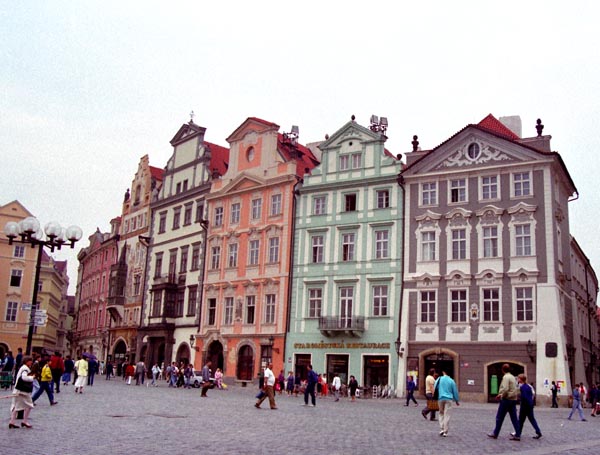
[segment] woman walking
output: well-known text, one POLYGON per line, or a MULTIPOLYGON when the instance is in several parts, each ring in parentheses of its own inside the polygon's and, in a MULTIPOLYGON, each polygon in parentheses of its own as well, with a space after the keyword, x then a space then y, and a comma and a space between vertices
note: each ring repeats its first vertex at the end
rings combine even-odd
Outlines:
POLYGON ((16 424, 17 413, 23 409, 23 422, 21 423, 21 427, 32 428, 28 420, 30 412, 34 405, 32 399, 31 395, 33 387, 33 375, 31 375, 31 367, 33 360, 31 356, 23 356, 22 365, 17 373, 15 389, 13 391, 13 395, 11 407, 11 416, 9 424, 9 429, 18 428, 16 424))

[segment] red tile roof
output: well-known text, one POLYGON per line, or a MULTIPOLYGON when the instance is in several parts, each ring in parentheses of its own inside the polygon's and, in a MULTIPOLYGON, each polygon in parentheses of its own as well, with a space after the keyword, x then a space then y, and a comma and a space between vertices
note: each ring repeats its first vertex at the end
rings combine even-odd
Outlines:
POLYGON ((478 123, 479 127, 499 136, 501 136, 511 140, 520 140, 519 136, 512 131, 501 122, 497 119, 491 114, 490 114, 478 123))
POLYGON ((164 170, 163 169, 151 166, 149 166, 151 174, 152 177, 157 180, 162 181, 163 179, 164 170))
POLYGON ((313 168, 319 164, 319 162, 310 149, 298 143, 294 146, 289 142, 284 140, 284 135, 278 132, 278 147, 280 151, 285 157, 288 160, 294 159, 294 156, 297 160, 296 169, 296 174, 300 177, 310 172, 313 168))
POLYGON ((228 167, 229 155, 230 149, 219 145, 204 141, 204 145, 208 146, 211 152, 210 169, 211 173, 216 170, 220 176, 224 175, 228 167))

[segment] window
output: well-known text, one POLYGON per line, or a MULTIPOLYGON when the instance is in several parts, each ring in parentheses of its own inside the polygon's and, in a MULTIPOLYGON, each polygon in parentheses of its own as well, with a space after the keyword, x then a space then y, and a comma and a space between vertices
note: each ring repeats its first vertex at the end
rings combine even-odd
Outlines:
POLYGON ((234 297, 226 297, 225 299, 224 312, 224 324, 227 325, 231 325, 233 322, 234 297))
POLYGON ((529 256, 532 254, 531 247, 531 239, 530 224, 524 224, 522 225, 515 225, 515 234, 516 252, 516 256, 529 256))
POLYGON ((436 232, 432 231, 421 232, 421 255, 422 261, 436 261, 436 232))
POLYGON ((249 243, 249 265, 257 265, 259 261, 259 255, 260 241, 258 240, 251 240, 249 243))
POLYGON ((220 265, 221 247, 219 246, 213 246, 211 249, 211 269, 217 269, 221 266, 220 265))
POLYGON ((378 209, 389 208, 390 206, 390 199, 389 190, 380 190, 376 191, 376 206, 378 209))
POLYGON ((340 287, 340 326, 343 328, 352 328, 353 305, 354 287, 340 287))
POLYGON ((262 208, 262 199, 253 199, 252 202, 252 218, 253 220, 257 220, 261 218, 262 208))
POLYGON ((381 230, 375 231, 376 255, 376 259, 385 259, 389 257, 389 230, 381 230))
POLYGON ((499 293, 499 289, 495 288, 490 289, 483 289, 483 321, 488 322, 498 322, 500 319, 499 314, 500 316, 499 307, 500 309, 499 293))
POLYGON ((182 317, 184 312, 185 294, 185 289, 181 289, 177 291, 176 302, 175 313, 175 317, 182 317))
POLYGON ((273 294, 267 294, 266 296, 265 309, 265 323, 270 324, 276 323, 275 322, 275 295, 273 294))
POLYGON ((282 212, 282 195, 280 194, 273 194, 271 198, 271 216, 276 216, 281 214, 282 212))
POLYGON ((355 247, 355 233, 347 233, 342 235, 342 261, 355 261, 354 255, 355 247))
POLYGON ((525 288, 516 288, 516 313, 517 321, 533 321, 533 293, 531 287, 527 287, 525 288))
POLYGON ((351 155, 352 163, 352 169, 358 169, 361 167, 362 161, 362 155, 359 153, 355 153, 351 155))
POLYGON ((271 263, 275 263, 279 261, 279 238, 277 237, 272 237, 274 238, 269 238, 269 262, 271 263))
POLYGON ((188 253, 188 247, 187 246, 181 248, 181 252, 180 263, 179 274, 184 273, 187 271, 188 253))
POLYGON ((498 257, 498 228, 494 226, 495 227, 483 227, 483 249, 484 257, 489 258, 494 257, 498 257))
POLYGON ((523 173, 517 173, 513 174, 514 194, 515 197, 529 196, 531 194, 530 185, 530 175, 528 171, 523 173))
POLYGON ((166 230, 166 224, 167 212, 161 212, 159 215, 159 226, 158 233, 164 233, 166 230))
POLYGON ((451 322, 466 322, 467 318, 467 290, 451 290, 451 322))
POLYGON ((388 316, 388 285, 378 285, 373 287, 373 316, 388 316))
POLYGON ((238 244, 234 243, 229 245, 228 258, 228 267, 237 267, 238 248, 238 244))
POLYGON ((208 306, 207 311, 207 325, 215 325, 216 319, 216 302, 217 302, 215 298, 209 298, 207 306, 208 306))
POLYGON ((186 204, 184 208, 184 225, 186 226, 191 224, 192 222, 192 212, 193 208, 192 204, 186 204))
POLYGON ((437 182, 429 182, 427 183, 423 183, 421 187, 421 205, 437 205, 437 182))
POLYGON ((181 191, 181 182, 178 182, 176 185, 176 194, 179 194, 181 191))
POLYGON ((498 180, 497 176, 491 176, 487 177, 481 177, 482 185, 482 200, 498 199, 498 180))
POLYGON ((11 287, 20 287, 22 278, 23 271, 18 269, 12 269, 11 271, 10 284, 11 287))
POLYGON ((324 259, 324 237, 321 235, 316 235, 311 237, 312 259, 312 263, 322 263, 324 259))
POLYGON ((182 191, 186 191, 188 188, 188 181, 186 178, 183 182, 182 187, 182 191))
POLYGON ((467 156, 472 160, 476 160, 480 155, 480 148, 478 144, 476 143, 471 143, 468 147, 467 156))
POLYGON ((321 315, 322 303, 323 293, 322 289, 318 288, 309 289, 309 313, 308 318, 319 318, 321 315))
POLYGON ((152 306, 152 315, 153 317, 157 317, 161 315, 162 295, 162 291, 154 291, 153 295, 152 306))
POLYGON ((235 203, 231 205, 231 214, 230 223, 233 224, 238 224, 240 220, 240 203, 235 203))
POLYGON ((200 244, 196 244, 192 246, 192 255, 191 259, 190 270, 194 271, 199 269, 200 253, 200 244))
POLYGON ((344 195, 345 201, 345 205, 344 207, 346 212, 352 211, 356 211, 357 207, 357 195, 353 193, 354 194, 348 194, 344 195))
POLYGON ((214 226, 218 227, 223 225, 223 207, 216 207, 214 213, 215 215, 214 226))
POLYGON ((255 296, 247 296, 246 299, 246 318, 245 323, 248 324, 254 324, 255 318, 255 296))
POLYGON ((177 250, 172 250, 170 251, 169 264, 168 272, 169 274, 169 279, 174 279, 174 277, 176 273, 177 250))
POLYGON ((421 315, 420 320, 423 323, 432 323, 436 321, 436 295, 435 291, 420 291, 420 311, 421 315))
POLYGON ((16 258, 23 258, 25 255, 25 246, 23 245, 15 245, 14 250, 13 256, 16 258))
POLYGON ((187 316, 191 316, 195 315, 196 311, 197 304, 198 290, 198 286, 190 286, 188 290, 188 299, 187 316))
POLYGON ((340 155, 340 171, 348 170, 349 169, 350 157, 349 155, 340 155))
POLYGON ((137 274, 135 276, 134 274, 133 285, 133 295, 137 296, 140 294, 141 280, 141 275, 137 274))
POLYGON ((173 223, 172 228, 173 230, 178 229, 179 229, 180 225, 181 208, 179 207, 174 209, 173 223))
POLYGON ((315 196, 313 199, 313 214, 316 215, 321 215, 326 213, 326 197, 324 196, 315 196))
POLYGON ((453 203, 466 202, 466 179, 458 179, 456 180, 450 180, 450 190, 451 202, 453 203))
POLYGON ((466 259, 466 229, 452 229, 452 260, 462 260, 466 259))
POLYGON ((202 221, 203 219, 203 215, 204 211, 203 202, 199 201, 197 201, 196 204, 196 213, 195 222, 198 223, 202 221))
POLYGON ((9 301, 7 302, 5 320, 9 322, 14 322, 16 321, 16 317, 18 306, 18 302, 9 301))

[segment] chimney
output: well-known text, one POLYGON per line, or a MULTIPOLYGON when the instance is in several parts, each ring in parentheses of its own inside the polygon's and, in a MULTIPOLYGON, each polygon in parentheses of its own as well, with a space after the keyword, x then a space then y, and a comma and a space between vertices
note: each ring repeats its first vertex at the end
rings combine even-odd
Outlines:
POLYGON ((500 122, 514 133, 521 138, 522 136, 522 122, 520 116, 516 115, 512 115, 514 116, 509 116, 499 117, 500 122))

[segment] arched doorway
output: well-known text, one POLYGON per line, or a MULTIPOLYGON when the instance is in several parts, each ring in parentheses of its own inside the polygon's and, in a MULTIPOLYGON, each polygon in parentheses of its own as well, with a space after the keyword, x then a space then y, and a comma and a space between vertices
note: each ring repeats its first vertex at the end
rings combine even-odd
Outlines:
POLYGON ((240 380, 253 380, 253 368, 254 362, 253 355, 253 351, 252 347, 248 345, 245 345, 240 348, 238 355, 237 370, 237 378, 240 380))
POLYGON ((190 361, 190 351, 189 347, 186 343, 182 343, 179 347, 177 351, 176 359, 178 363, 183 362, 181 363, 188 364, 190 361))
POLYGON ((118 340, 114 347, 113 352, 113 356, 115 363, 123 362, 126 359, 127 347, 124 341, 121 339, 122 340, 118 340))
POLYGON ((456 380, 454 372, 454 358, 446 352, 442 352, 440 353, 436 353, 430 354, 425 356, 424 361, 424 369, 421 373, 422 377, 425 378, 431 368, 435 369, 436 372, 441 375, 442 371, 446 371, 447 374, 451 376, 456 380))
POLYGON ((487 365, 487 372, 486 376, 487 380, 487 402, 495 402, 498 391, 503 375, 502 370, 502 366, 507 363, 510 367, 510 371, 515 377, 525 372, 524 365, 511 362, 502 361, 493 363, 487 365))
POLYGON ((212 362, 212 368, 214 372, 218 367, 225 373, 224 366, 223 345, 218 340, 214 340, 208 347, 206 360, 212 362))

